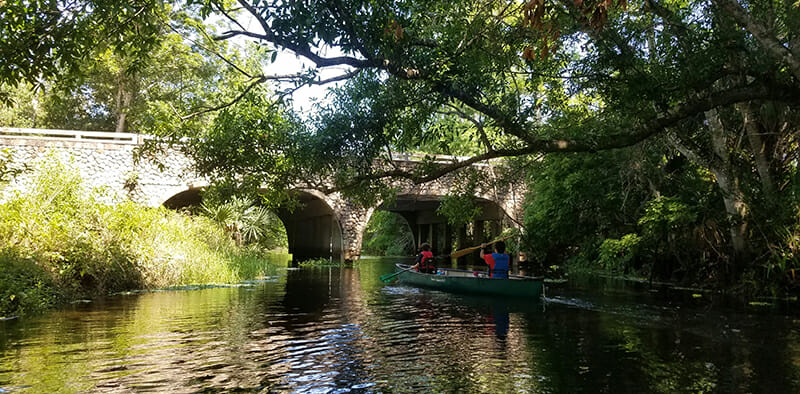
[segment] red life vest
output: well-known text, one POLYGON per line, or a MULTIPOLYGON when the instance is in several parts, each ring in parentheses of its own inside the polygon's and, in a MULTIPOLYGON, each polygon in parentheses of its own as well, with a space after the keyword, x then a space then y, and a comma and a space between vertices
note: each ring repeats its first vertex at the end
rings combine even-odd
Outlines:
POLYGON ((433 258, 433 253, 430 251, 421 251, 422 259, 420 260, 419 269, 435 269, 435 266, 433 264, 434 259, 433 258))

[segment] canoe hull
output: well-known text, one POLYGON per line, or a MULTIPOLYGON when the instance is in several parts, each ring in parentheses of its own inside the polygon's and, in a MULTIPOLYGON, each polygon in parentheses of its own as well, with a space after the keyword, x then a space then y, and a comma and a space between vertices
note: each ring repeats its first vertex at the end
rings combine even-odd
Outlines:
MULTIPOLYGON (((509 279, 499 279, 484 277, 476 277, 472 271, 449 269, 443 269, 444 275, 425 274, 414 271, 408 271, 401 273, 398 277, 400 282, 411 285, 456 293, 492 295, 533 298, 540 298, 543 288, 543 282, 538 278, 518 276, 513 276, 509 279)), ((397 271, 407 269, 409 265, 396 264, 397 271)))

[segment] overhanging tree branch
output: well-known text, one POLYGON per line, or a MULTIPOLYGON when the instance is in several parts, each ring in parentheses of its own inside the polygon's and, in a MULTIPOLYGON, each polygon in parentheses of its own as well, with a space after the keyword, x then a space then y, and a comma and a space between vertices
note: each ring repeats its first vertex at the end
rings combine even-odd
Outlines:
POLYGON ((181 120, 184 121, 197 116, 207 113, 221 110, 225 108, 229 107, 239 101, 244 97, 256 86, 266 81, 268 77, 261 76, 252 80, 246 88, 238 95, 232 100, 223 104, 214 107, 208 108, 198 111, 192 113, 181 117, 181 120))
POLYGON ((527 144, 515 149, 498 149, 474 156, 468 159, 440 166, 428 173, 420 175, 411 170, 395 169, 388 171, 380 171, 355 177, 346 184, 326 189, 325 193, 346 190, 368 180, 394 179, 405 179, 417 184, 430 182, 450 173, 477 163, 501 157, 515 157, 538 153, 569 152, 591 152, 632 146, 660 133, 668 131, 680 122, 712 109, 753 100, 769 100, 795 102, 800 102, 800 90, 756 85, 750 85, 730 89, 694 99, 673 107, 655 117, 635 125, 631 125, 627 132, 612 133, 592 141, 573 139, 563 139, 543 140, 532 137, 528 139, 527 144))
POLYGON ((453 109, 452 113, 474 124, 479 133, 479 136, 482 142, 488 151, 494 151, 493 147, 486 134, 483 123, 479 120, 471 116, 456 106, 451 104, 447 104, 447 106, 453 109))
POLYGON ((800 81, 800 59, 790 50, 780 43, 773 33, 771 33, 768 28, 759 22, 751 15, 735 0, 712 0, 712 2, 719 6, 728 13, 739 23, 756 38, 769 55, 787 65, 790 69, 793 75, 800 81))
MULTIPOLYGON (((306 79, 306 81, 293 89, 289 93, 293 93, 301 87, 307 85, 322 85, 348 79, 353 77, 359 73, 362 69, 357 69, 341 75, 321 80, 314 80, 309 78, 303 74, 273 75, 269 76, 264 75, 253 77, 247 87, 238 95, 233 99, 227 102, 214 107, 203 109, 181 117, 180 119, 184 121, 199 115, 220 110, 229 107, 242 99, 256 86, 271 80, 291 80, 306 79)), ((286 96, 288 93, 281 95, 281 97, 286 96)))
POLYGON ((264 31, 263 34, 239 31, 231 32, 231 34, 244 35, 259 38, 289 50, 312 61, 318 67, 328 67, 333 66, 346 65, 358 68, 368 68, 380 66, 380 62, 355 58, 350 56, 342 56, 329 58, 321 56, 316 53, 305 43, 301 45, 279 37, 272 34, 272 30, 268 23, 254 7, 245 0, 239 0, 239 2, 259 23, 264 31))

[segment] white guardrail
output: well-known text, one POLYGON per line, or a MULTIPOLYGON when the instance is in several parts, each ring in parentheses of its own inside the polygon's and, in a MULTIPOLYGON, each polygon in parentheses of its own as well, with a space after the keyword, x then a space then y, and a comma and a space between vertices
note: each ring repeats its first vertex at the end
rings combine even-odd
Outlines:
POLYGON ((96 142, 116 144, 128 144, 132 145, 139 144, 148 136, 142 134, 88 131, 72 130, 41 129, 0 127, 0 138, 19 138, 41 140, 52 140, 88 142, 96 142))
MULTIPOLYGON (((472 157, 464 156, 438 155, 421 153, 398 153, 392 152, 391 155, 393 161, 420 162, 426 160, 426 158, 431 158, 434 163, 443 164, 452 164, 452 163, 464 161, 472 157)), ((491 164, 498 164, 498 159, 492 159, 487 163, 483 162, 473 163, 472 166, 483 166, 491 164)))
MULTIPOLYGON (((152 138, 152 136, 144 134, 70 130, 19 128, 0 127, 0 138, 63 141, 92 142, 103 143, 136 145, 141 144, 144 140, 152 138)), ((435 155, 420 153, 399 153, 391 152, 392 160, 398 161, 415 162, 420 162, 426 160, 426 157, 432 158, 434 162, 443 164, 463 161, 469 159, 469 157, 442 155, 435 155)), ((486 163, 474 163, 478 166, 487 165, 486 163)))

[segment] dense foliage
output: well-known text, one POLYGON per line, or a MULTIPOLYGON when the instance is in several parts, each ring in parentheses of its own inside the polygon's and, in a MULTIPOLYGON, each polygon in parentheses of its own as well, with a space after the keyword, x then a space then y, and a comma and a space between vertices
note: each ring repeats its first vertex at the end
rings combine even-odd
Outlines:
POLYGON ((131 202, 108 203, 109 196, 85 188, 77 171, 57 160, 40 165, 31 191, 0 204, 0 316, 8 316, 37 310, 60 301, 102 295, 117 291, 196 283, 229 283, 256 277, 273 268, 262 248, 237 248, 229 233, 205 217, 192 217, 162 208, 146 208, 131 202))
MULTIPOLYGON (((142 0, 121 2, 101 0, 84 2, 62 1, 37 1, 7 0, 0 3, 0 19, 4 20, 0 28, 0 51, 4 56, 0 66, 0 83, 10 83, 14 85, 23 80, 34 84, 42 78, 70 75, 66 71, 77 72, 81 60, 98 48, 113 46, 117 52, 143 61, 149 58, 151 46, 159 39, 158 33, 164 7, 160 1, 142 0)), ((135 70, 137 65, 132 63, 130 70, 135 70)))
MULTIPOLYGON (((58 48, 71 54, 53 53, 51 59, 32 53, 27 52, 25 46, 36 46, 28 42, 14 41, 9 53, 30 58, 23 60, 9 58, 0 64, 0 77, 0 97, 8 98, 0 110, 0 125, 11 127, 31 127, 101 131, 167 133, 183 122, 177 111, 198 111, 213 106, 212 100, 226 98, 234 94, 228 87, 248 80, 239 71, 227 68, 225 60, 256 64, 262 57, 259 50, 235 47, 213 41, 205 32, 206 28, 191 9, 176 8, 158 1, 143 1, 119 5, 107 4, 112 10, 106 10, 104 4, 89 4, 84 7, 99 7, 95 13, 85 9, 72 15, 75 19, 87 19, 90 25, 106 23, 116 17, 127 18, 130 23, 139 23, 131 32, 124 26, 108 27, 119 34, 103 40, 104 31, 84 30, 71 26, 69 19, 54 21, 41 29, 64 30, 63 34, 71 37, 58 48), (33 77, 22 78, 16 73, 36 73, 33 77), (129 10, 135 10, 137 15, 128 15, 129 10), (41 67, 57 67, 51 71, 41 67), (57 64, 47 66, 49 60, 57 64), (105 16, 95 14, 107 11, 105 16), (14 61, 20 61, 25 64, 21 66, 14 61)), ((75 4, 52 2, 46 5, 67 14, 82 6, 75 4)), ((201 128, 206 118, 197 115, 183 127, 201 128)), ((24 34, 11 25, 3 25, 6 34, 24 34)), ((37 23, 47 23, 36 16, 35 11, 28 18, 37 23)), ((13 9, 18 6, 6 3, 6 7, 13 9)), ((39 7, 35 1, 30 7, 39 7)))
POLYGON ((262 206, 257 205, 254 200, 235 196, 224 202, 219 202, 206 198, 201 207, 201 213, 226 229, 238 246, 255 245, 265 250, 285 248, 287 244, 287 234, 281 221, 273 212, 262 206))
MULTIPOLYGON (((531 187, 526 229, 530 249, 540 259, 560 261, 594 261, 611 270, 632 270, 658 277, 727 284, 749 281, 792 287, 797 264, 799 108, 800 104, 800 5, 787 0, 481 1, 404 0, 389 2, 369 0, 294 1, 192 0, 175 8, 188 9, 216 26, 203 31, 216 38, 205 43, 230 70, 229 88, 200 104, 180 101, 175 112, 163 111, 151 131, 184 148, 213 179, 269 190, 271 203, 285 202, 287 189, 302 186, 346 193, 367 204, 391 197, 394 179, 420 184, 491 158, 514 158, 512 174, 529 176, 531 187), (321 85, 344 81, 313 114, 291 114, 284 101, 302 85, 321 85), (427 161, 412 169, 395 167, 391 155, 398 150, 471 155, 444 166, 427 161), (266 70, 278 48, 307 60, 302 69, 273 74, 266 70), (249 62, 210 43, 247 41, 261 50, 249 62)), ((452 196, 443 210, 460 212, 470 201, 452 196)), ((2 31, 27 37, 31 30, 27 24, 11 24, 2 31)), ((60 67, 74 75, 77 61, 59 57, 60 67)), ((19 80, 20 72, 0 69, 3 79, 19 80)), ((112 19, 125 14, 127 7, 107 9, 112 19)), ((194 30, 182 32, 184 39, 207 36, 194 30)), ((103 3, 84 2, 101 10, 103 3)))
MULTIPOLYGON (((295 158, 295 149, 314 152, 312 164, 293 160, 291 173, 332 176, 341 190, 373 196, 382 190, 378 180, 393 178, 424 182, 477 161, 502 156, 528 156, 534 153, 565 152, 527 165, 532 186, 527 230, 534 253, 552 260, 584 259, 614 270, 633 270, 656 277, 729 284, 748 278, 791 286, 790 274, 798 258, 785 245, 796 225, 797 110, 800 75, 798 64, 800 10, 790 2, 752 2, 748 7, 731 0, 687 2, 451 2, 425 1, 382 3, 365 1, 268 4, 239 2, 249 15, 262 23, 263 31, 243 31, 234 25, 223 37, 248 36, 283 47, 311 60, 313 73, 331 66, 349 66, 346 85, 334 92, 333 101, 318 111, 304 140, 285 146, 281 153, 295 158), (447 166, 427 166, 411 171, 373 165, 375 159, 389 159, 391 150, 431 149, 441 145, 457 147, 465 134, 475 136, 470 146, 458 150, 473 157, 447 166), (324 57, 316 49, 326 44, 340 49, 343 55, 324 57), (603 154, 592 152, 620 148, 603 154)), ((206 2, 208 12, 227 10, 225 3, 206 2)), ((250 172, 266 179, 269 172, 253 167, 250 172)))
POLYGON ((535 164, 531 171, 530 193, 526 210, 527 245, 530 257, 540 261, 572 261, 581 265, 597 262, 599 267, 622 273, 658 274, 658 278, 689 279, 701 282, 709 277, 700 277, 703 266, 711 261, 718 262, 726 256, 720 253, 722 233, 718 223, 726 219, 715 207, 721 204, 721 198, 715 191, 709 175, 679 157, 669 158, 656 152, 637 149, 623 149, 590 155, 584 154, 553 155, 535 164), (717 250, 712 257, 707 253, 717 250), (688 274, 691 278, 677 277, 688 274))
POLYGON ((413 235, 408 225, 407 221, 398 214, 386 211, 378 210, 373 213, 368 223, 363 237, 362 246, 362 254, 369 256, 408 256, 415 254, 413 235))

